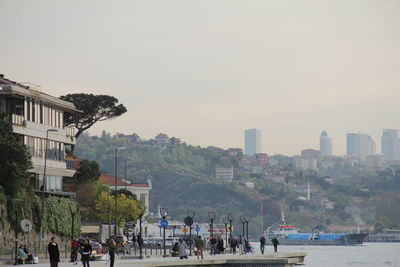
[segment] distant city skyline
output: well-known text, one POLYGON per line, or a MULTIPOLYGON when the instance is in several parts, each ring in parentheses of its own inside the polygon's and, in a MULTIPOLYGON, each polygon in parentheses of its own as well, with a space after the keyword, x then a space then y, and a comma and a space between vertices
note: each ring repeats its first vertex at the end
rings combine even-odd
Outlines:
POLYGON ((326 130, 333 141, 333 155, 346 155, 346 134, 362 132, 371 136, 377 143, 376 151, 380 153, 382 130, 400 128, 396 114, 400 114, 400 74, 400 37, 398 33, 400 1, 351 0, 323 1, 316 0, 294 1, 229 1, 186 1, 182 0, 156 1, 121 1, 117 3, 109 1, 52 1, 48 0, 24 1, 0 0, 2 33, 0 72, 13 81, 37 83, 48 94, 58 96, 74 93, 87 93, 113 95, 127 107, 127 113, 114 120, 98 123, 87 132, 93 135, 100 135, 103 129, 112 134, 119 132, 127 134, 136 133, 143 138, 149 139, 162 132, 196 146, 244 147, 243 129, 258 128, 263 132, 262 152, 270 154, 300 155, 302 149, 319 149, 320 132, 326 130))

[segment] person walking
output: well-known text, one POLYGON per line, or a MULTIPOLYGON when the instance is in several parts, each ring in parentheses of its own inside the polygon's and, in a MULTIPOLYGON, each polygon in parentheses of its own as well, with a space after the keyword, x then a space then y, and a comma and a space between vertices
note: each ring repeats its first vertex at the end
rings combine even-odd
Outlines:
POLYGON ((264 251, 266 240, 265 238, 262 234, 259 240, 260 242, 260 246, 261 254, 264 254, 264 251))
POLYGON ((77 240, 74 238, 73 240, 72 238, 71 245, 71 249, 70 262, 73 262, 75 264, 77 260, 79 247, 77 240))
POLYGON ((134 232, 132 235, 132 245, 135 249, 136 245, 137 238, 134 232))
POLYGON ((238 240, 239 251, 240 255, 243 255, 244 253, 244 249, 243 251, 244 245, 244 239, 240 234, 238 240))
POLYGON ((215 255, 216 250, 217 246, 217 240, 214 236, 210 239, 209 243, 210 241, 210 255, 215 255))
POLYGON ((116 247, 117 247, 115 240, 115 236, 113 236, 108 240, 107 244, 108 248, 108 252, 110 256, 110 267, 112 267, 114 266, 115 256, 116 247))
POLYGON ((54 236, 53 238, 52 236, 51 241, 48 245, 48 252, 50 260, 50 267, 57 267, 60 260, 60 255, 58 245, 56 242, 56 240, 54 236))
POLYGON ((278 248, 279 242, 277 238, 276 237, 275 235, 274 237, 271 241, 273 245, 275 253, 276 253, 278 248))
POLYGON ((90 267, 89 264, 90 256, 92 252, 92 247, 88 239, 85 239, 81 248, 81 251, 80 251, 82 258, 83 267, 90 267))
POLYGON ((184 240, 182 239, 184 238, 180 238, 178 242, 179 250, 179 255, 180 259, 185 259, 183 258, 187 259, 188 258, 186 254, 186 244, 184 240))
POLYGON ((203 260, 203 255, 204 243, 200 236, 196 236, 198 237, 195 240, 195 245, 197 252, 197 259, 199 259, 201 255, 201 260, 202 258, 203 260))

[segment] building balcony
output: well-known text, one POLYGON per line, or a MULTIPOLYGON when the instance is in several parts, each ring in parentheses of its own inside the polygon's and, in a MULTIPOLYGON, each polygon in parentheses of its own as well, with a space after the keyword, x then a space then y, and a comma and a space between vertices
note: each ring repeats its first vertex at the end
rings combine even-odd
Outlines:
POLYGON ((69 170, 77 170, 79 168, 79 164, 80 160, 78 159, 66 158, 65 160, 66 164, 66 168, 69 170))
POLYGON ((64 127, 66 134, 67 137, 73 137, 74 139, 75 135, 75 128, 70 126, 66 126, 64 127))
POLYGON ((24 116, 15 114, 11 114, 11 123, 15 125, 20 125, 22 126, 24 124, 25 120, 24 116))

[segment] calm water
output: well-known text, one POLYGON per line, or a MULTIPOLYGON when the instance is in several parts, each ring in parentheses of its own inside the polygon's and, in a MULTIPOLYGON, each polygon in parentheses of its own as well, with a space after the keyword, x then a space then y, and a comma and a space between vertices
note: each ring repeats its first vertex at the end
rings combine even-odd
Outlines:
MULTIPOLYGON (((278 251, 306 252, 307 254, 304 267, 328 267, 349 266, 354 267, 369 266, 373 267, 388 266, 396 266, 400 267, 400 243, 364 243, 363 245, 357 246, 279 246, 278 251)), ((273 247, 267 245, 266 250, 269 253, 273 251, 273 247)))

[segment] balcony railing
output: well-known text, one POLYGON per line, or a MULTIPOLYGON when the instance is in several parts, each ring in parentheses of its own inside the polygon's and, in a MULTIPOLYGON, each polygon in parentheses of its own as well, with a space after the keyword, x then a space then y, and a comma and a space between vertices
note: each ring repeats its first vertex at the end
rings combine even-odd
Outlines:
POLYGON ((65 159, 66 164, 66 168, 70 170, 77 170, 79 166, 79 159, 65 159))
POLYGON ((25 120, 24 116, 15 114, 11 114, 11 120, 12 124, 19 125, 23 125, 23 123, 25 120))
POLYGON ((66 126, 65 128, 66 134, 67 136, 71 136, 74 137, 75 135, 75 129, 74 127, 66 126))

